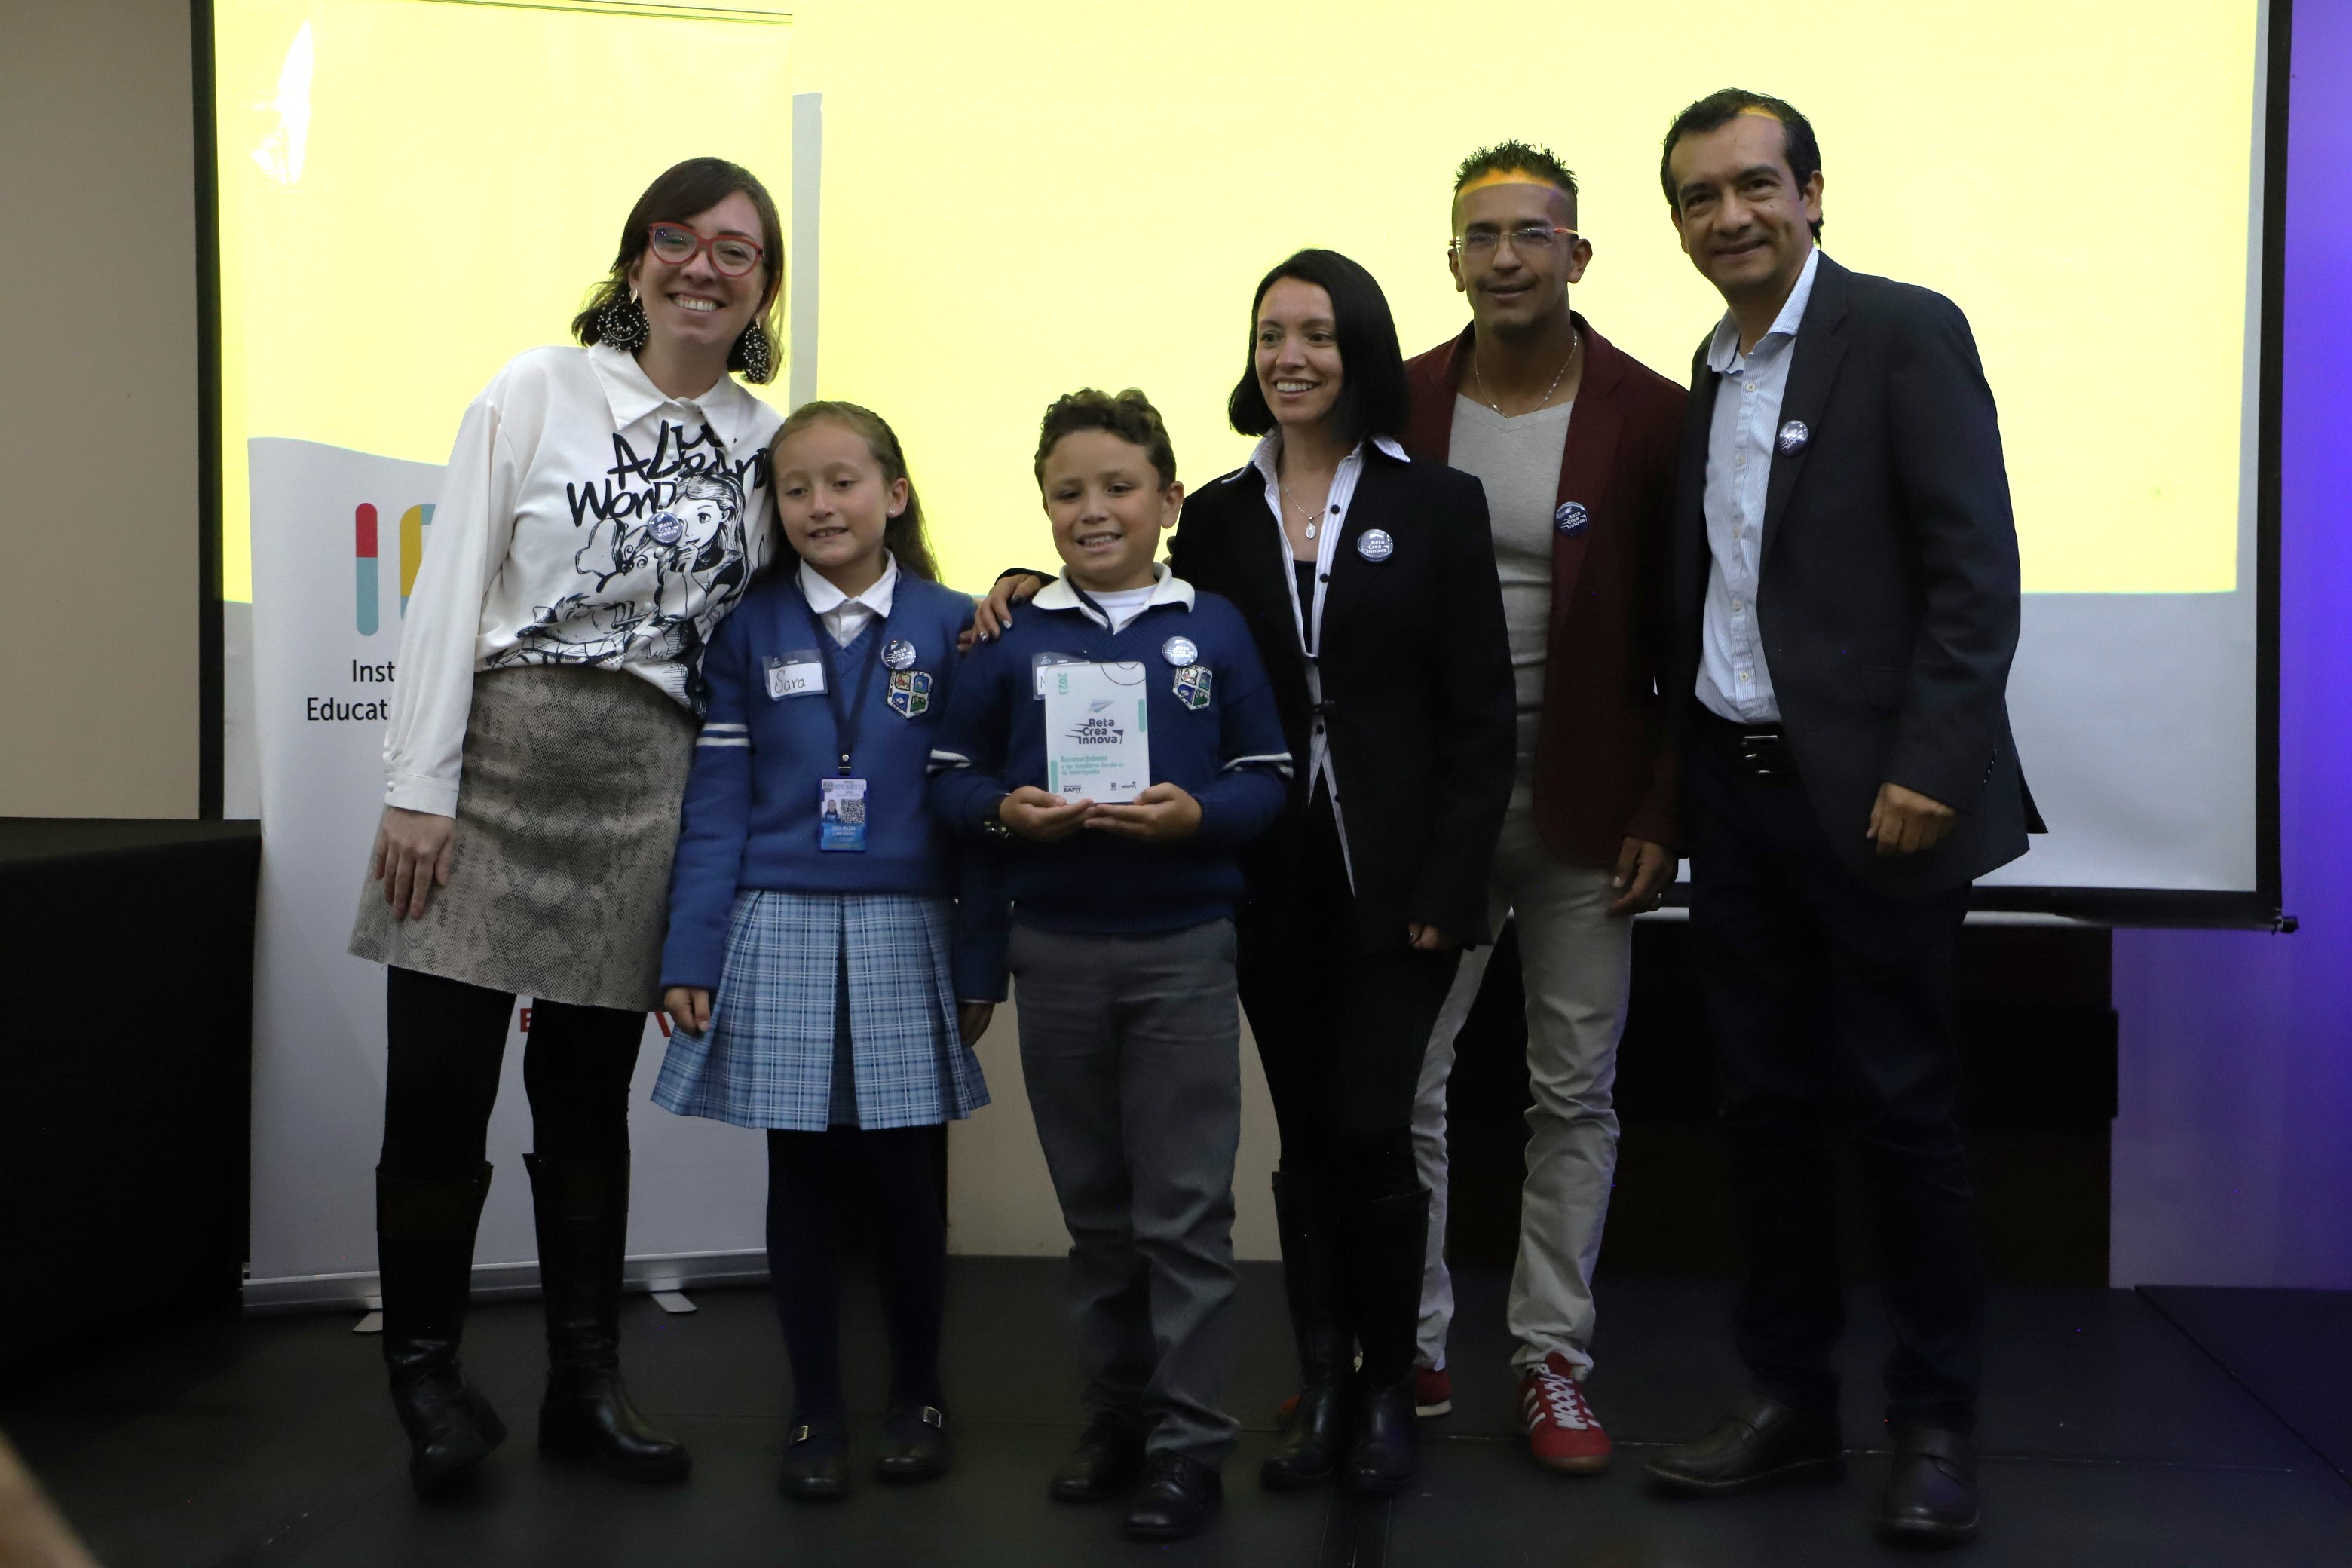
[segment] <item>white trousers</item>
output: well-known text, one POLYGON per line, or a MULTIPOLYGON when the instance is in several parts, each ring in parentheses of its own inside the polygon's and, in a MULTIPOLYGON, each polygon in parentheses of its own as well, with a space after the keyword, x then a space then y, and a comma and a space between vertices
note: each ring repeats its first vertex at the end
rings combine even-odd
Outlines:
MULTIPOLYGON (((1498 931, 1507 915, 1515 920, 1524 982, 1528 1058, 1532 1095, 1517 1255, 1507 1310, 1516 1368, 1529 1369, 1558 1351, 1580 1378, 1589 1371, 1594 1313, 1591 1287, 1611 1194, 1619 1139, 1612 1085, 1630 982, 1632 920, 1605 913, 1615 896, 1612 870, 1565 864, 1544 845, 1534 819, 1530 790, 1521 785, 1505 819, 1490 885, 1489 919, 1498 931)), ((1423 1367, 1443 1368, 1454 1301, 1444 1254, 1447 1183, 1446 1092, 1459 1033, 1475 1002, 1493 949, 1485 946, 1465 954, 1431 1037, 1414 1106, 1412 1129, 1417 1166, 1432 1200, 1416 1356, 1423 1367)))

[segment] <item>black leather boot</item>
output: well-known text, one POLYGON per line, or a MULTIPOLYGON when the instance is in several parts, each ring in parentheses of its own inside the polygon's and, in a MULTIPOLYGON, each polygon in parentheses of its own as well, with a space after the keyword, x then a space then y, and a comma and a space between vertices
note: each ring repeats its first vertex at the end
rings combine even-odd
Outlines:
POLYGON ((1401 1195, 1374 1198, 1351 1204, 1345 1233, 1345 1272, 1363 1358, 1358 1383, 1359 1421, 1355 1440, 1343 1463, 1343 1482, 1350 1490, 1371 1495, 1394 1495, 1409 1486, 1418 1458, 1418 1424, 1412 1381, 1429 1199, 1424 1190, 1401 1195))
POLYGON ((1261 1486, 1276 1490, 1301 1489, 1326 1482, 1336 1473, 1348 1443, 1347 1411, 1351 1339, 1339 1304, 1339 1273, 1330 1206, 1321 1177, 1303 1172, 1276 1171, 1272 1177, 1288 1306, 1302 1376, 1302 1387, 1274 1451, 1261 1463, 1261 1486))
POLYGON ((407 1180, 377 1171, 377 1226, 383 1317, 383 1344, 394 1408, 412 1445, 409 1474, 419 1496, 435 1495, 459 1482, 509 1435, 497 1412, 464 1378, 458 1357, 478 1219, 492 1173, 486 1163, 471 1180, 407 1180))
POLYGON ((617 1352, 617 1321, 628 1209, 628 1161, 625 1152, 616 1159, 553 1158, 526 1154, 533 1188, 551 1365, 539 1426, 541 1452, 587 1460, 621 1479, 653 1482, 682 1480, 690 1470, 690 1457, 681 1445, 652 1429, 633 1405, 620 1373, 617 1352))

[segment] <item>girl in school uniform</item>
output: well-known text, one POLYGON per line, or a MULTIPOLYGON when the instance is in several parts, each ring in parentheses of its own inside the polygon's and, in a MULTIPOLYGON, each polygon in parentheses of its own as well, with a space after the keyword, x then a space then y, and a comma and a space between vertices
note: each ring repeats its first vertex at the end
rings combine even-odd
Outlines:
POLYGON ((877 1479, 922 1481, 944 1473, 950 1460, 939 1370, 945 1242, 933 1129, 988 1103, 972 1047, 1003 994, 1003 915, 979 864, 931 820, 925 783, 933 731, 951 692, 959 637, 972 616, 968 598, 939 584, 902 450, 888 425, 863 406, 826 401, 803 405, 778 430, 770 465, 785 542, 793 554, 754 584, 704 656, 708 711, 687 789, 662 970, 666 1005, 678 1024, 653 1098, 667 1110, 766 1131, 771 1156, 767 1238, 776 1305, 793 1372, 793 1407, 780 1489, 801 1500, 836 1500, 847 1492, 845 1408, 838 1366, 835 1236, 854 1186, 868 1194, 894 1373, 877 1479))

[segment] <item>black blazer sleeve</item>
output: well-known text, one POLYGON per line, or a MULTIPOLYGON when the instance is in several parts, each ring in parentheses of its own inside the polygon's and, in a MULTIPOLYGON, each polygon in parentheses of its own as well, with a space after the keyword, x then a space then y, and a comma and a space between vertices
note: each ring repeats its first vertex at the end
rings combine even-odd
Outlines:
POLYGON ((1438 665, 1434 685, 1440 700, 1436 784, 1428 806, 1434 817, 1430 847, 1409 905, 1409 920, 1434 924, 1451 938, 1476 942, 1488 940, 1486 908, 1489 874, 1514 781, 1517 742, 1516 687, 1484 489, 1475 479, 1455 470, 1425 464, 1443 521, 1437 530, 1436 591, 1442 631, 1430 653, 1438 665))
POLYGON ((1943 297, 1913 289, 1892 352, 1887 384, 1890 446, 1901 515, 1910 528, 1925 601, 1885 778, 1956 808, 1969 810, 1987 781, 1987 759, 2007 744, 2006 685, 2019 635, 2021 577, 2016 533, 1993 398, 1963 312, 1943 297))

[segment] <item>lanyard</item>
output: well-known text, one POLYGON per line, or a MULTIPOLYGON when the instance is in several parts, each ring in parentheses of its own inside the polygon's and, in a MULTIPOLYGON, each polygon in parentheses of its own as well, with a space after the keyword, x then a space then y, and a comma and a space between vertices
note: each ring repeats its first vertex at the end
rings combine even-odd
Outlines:
POLYGON ((856 690, 845 710, 836 664, 837 643, 819 615, 803 600, 803 605, 814 633, 818 651, 826 669, 825 694, 835 722, 839 777, 852 776, 852 756, 874 668, 880 661, 880 652, 887 630, 887 617, 874 617, 864 631, 872 642, 860 671, 856 690))

